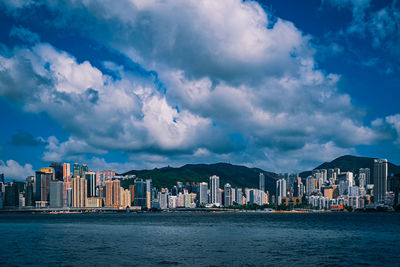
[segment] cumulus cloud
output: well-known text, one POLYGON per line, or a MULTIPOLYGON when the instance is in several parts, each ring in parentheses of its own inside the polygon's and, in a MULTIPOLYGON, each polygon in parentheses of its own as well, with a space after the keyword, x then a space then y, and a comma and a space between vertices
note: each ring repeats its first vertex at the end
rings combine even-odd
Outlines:
MULTIPOLYGON (((244 157, 253 154, 252 162, 256 162, 260 157, 285 155, 288 162, 294 162, 302 155, 311 155, 311 149, 330 155, 352 151, 353 146, 373 144, 385 137, 372 125, 364 125, 362 121, 364 113, 353 105, 349 95, 338 91, 337 84, 340 76, 320 70, 314 60, 315 51, 310 41, 310 36, 305 35, 290 22, 280 19, 270 21, 268 15, 257 2, 236 0, 206 1, 161 0, 145 1, 127 1, 42 2, 40 6, 57 15, 57 21, 45 24, 69 30, 101 42, 125 55, 148 70, 155 70, 166 91, 159 90, 152 80, 141 77, 112 62, 106 62, 103 67, 118 75, 108 75, 87 61, 79 62, 71 55, 48 44, 38 43, 29 47, 18 47, 0 58, 0 94, 14 101, 21 102, 27 112, 45 112, 64 127, 72 136, 64 143, 49 138, 43 160, 60 160, 69 155, 81 155, 87 153, 101 154, 111 150, 146 154, 163 159, 177 159, 181 156, 201 159, 209 156, 218 159, 244 157)), ((368 1, 360 1, 367 7, 368 1)), ((31 11, 36 9, 30 5, 31 11)))
POLYGON ((60 143, 58 139, 54 136, 50 136, 47 140, 46 150, 44 153, 42 160, 47 161, 60 161, 64 160, 73 159, 77 156, 85 154, 105 154, 107 151, 96 148, 89 145, 83 140, 78 140, 72 137, 71 137, 66 141, 60 143))
POLYGON ((34 172, 31 164, 20 165, 19 163, 14 160, 10 159, 5 162, 2 160, 0 160, 0 173, 3 173, 6 179, 24 180, 27 176, 33 176, 34 172))

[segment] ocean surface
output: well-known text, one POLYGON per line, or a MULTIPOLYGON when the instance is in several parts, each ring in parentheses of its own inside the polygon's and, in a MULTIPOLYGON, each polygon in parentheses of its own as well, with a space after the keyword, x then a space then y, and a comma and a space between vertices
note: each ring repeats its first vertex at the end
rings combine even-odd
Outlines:
POLYGON ((0 265, 9 266, 34 265, 57 266, 113 266, 117 265, 130 266, 246 266, 353 266, 357 265, 388 266, 400 266, 400 213, 332 213, 310 214, 285 214, 271 213, 267 214, 247 213, 226 214, 164 213, 143 214, 129 213, 125 214, 48 214, 0 215, 0 265))

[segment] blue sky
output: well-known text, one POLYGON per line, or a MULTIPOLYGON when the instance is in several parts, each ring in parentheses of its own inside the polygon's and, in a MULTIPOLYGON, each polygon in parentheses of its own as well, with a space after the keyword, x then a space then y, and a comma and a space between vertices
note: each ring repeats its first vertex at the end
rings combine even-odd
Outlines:
POLYGON ((50 1, 1 1, 0 6, 0 121, 0 169, 8 178, 21 179, 53 161, 87 163, 93 170, 112 169, 119 171, 196 163, 231 162, 278 172, 302 171, 345 154, 387 158, 394 163, 400 163, 400 2, 365 0, 279 1, 246 1, 232 0, 210 1, 136 1, 64 1, 59 3, 50 1))

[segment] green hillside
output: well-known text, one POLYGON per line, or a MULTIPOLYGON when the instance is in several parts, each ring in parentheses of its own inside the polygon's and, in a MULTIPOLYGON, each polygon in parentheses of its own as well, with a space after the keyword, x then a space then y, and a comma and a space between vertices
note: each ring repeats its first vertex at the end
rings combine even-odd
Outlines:
MULTIPOLYGON (((215 164, 188 164, 178 168, 169 167, 150 170, 133 170, 125 173, 122 175, 130 174, 134 174, 138 177, 145 179, 151 178, 155 186, 159 188, 164 187, 170 188, 178 182, 176 181, 187 182, 208 182, 210 176, 215 175, 220 176, 220 185, 222 188, 225 183, 229 183, 234 187, 245 187, 258 188, 259 180, 259 173, 263 172, 266 178, 266 189, 272 193, 275 193, 275 181, 277 176, 275 173, 267 172, 257 168, 250 168, 243 166, 235 165, 224 163, 217 163, 215 164)), ((126 187, 133 183, 133 180, 127 180, 123 182, 123 186, 126 187)))

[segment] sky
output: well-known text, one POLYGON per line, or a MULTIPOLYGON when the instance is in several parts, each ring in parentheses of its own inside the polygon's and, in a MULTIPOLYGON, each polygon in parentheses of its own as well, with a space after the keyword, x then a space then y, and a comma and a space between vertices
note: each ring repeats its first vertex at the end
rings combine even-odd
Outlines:
POLYGON ((112 169, 118 172, 167 166, 179 166, 189 163, 205 163, 226 162, 277 172, 297 172, 313 168, 324 162, 346 154, 384 158, 396 164, 400 164, 400 2, 376 0, 335 0, 281 1, 197 0, 45 1, 2 0, 0 6, 0 171, 9 179, 22 179, 53 162, 87 163, 92 170, 112 169))

